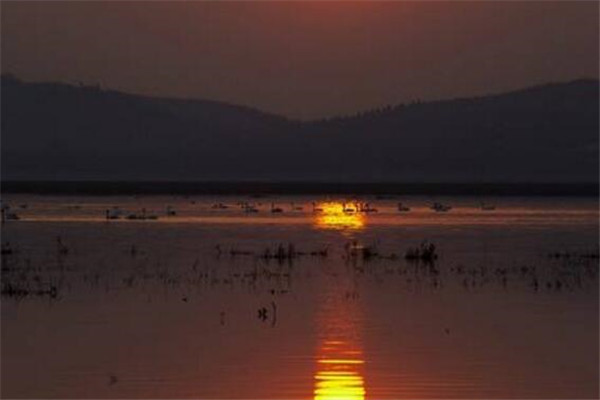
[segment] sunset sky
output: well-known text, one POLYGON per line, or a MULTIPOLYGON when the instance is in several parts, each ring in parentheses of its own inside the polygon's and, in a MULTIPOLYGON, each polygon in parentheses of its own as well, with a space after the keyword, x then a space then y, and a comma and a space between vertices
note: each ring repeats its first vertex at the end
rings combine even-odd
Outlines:
POLYGON ((354 112, 388 104, 500 92, 546 82, 598 77, 598 2, 507 2, 501 1, 455 2, 253 2, 249 3, 189 2, 32 2, 22 3, 1 1, 2 72, 10 72, 25 80, 78 82, 131 92, 165 96, 190 97, 226 101, 297 118, 312 118, 354 112))

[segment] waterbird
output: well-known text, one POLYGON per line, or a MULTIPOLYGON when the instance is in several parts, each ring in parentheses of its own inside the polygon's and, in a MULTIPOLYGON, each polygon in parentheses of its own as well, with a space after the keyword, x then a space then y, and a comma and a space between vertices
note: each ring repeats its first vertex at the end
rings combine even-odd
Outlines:
POLYGON ((347 207, 345 202, 344 204, 343 202, 343 212, 346 213, 354 213, 355 211, 355 209, 351 207, 347 207))
POLYGON ((105 210, 106 219, 108 220, 112 220, 119 219, 121 212, 118 208, 119 207, 113 207, 113 208, 109 210, 110 209, 105 210))
POLYGON ((438 202, 434 202, 430 209, 434 210, 436 212, 446 212, 452 209, 452 207, 448 205, 444 205, 444 204, 438 202))
POLYGON ((241 205, 242 210, 247 213, 257 213, 258 211, 258 210, 254 205, 250 205, 250 204, 246 202, 242 202, 241 205))
POLYGON ((139 214, 131 214, 126 217, 127 219, 132 220, 155 220, 159 219, 157 215, 147 214, 146 209, 146 208, 142 208, 141 213, 139 214))
POLYGON ((356 205, 358 206, 360 211, 366 213, 374 212, 378 212, 379 211, 375 208, 371 207, 369 203, 360 203, 356 205))
POLYGON ((486 211, 492 211, 496 209, 496 207, 495 206, 490 204, 486 204, 482 202, 480 205, 481 210, 486 211))
POLYGON ((291 202, 291 210, 294 211, 302 211, 303 209, 303 207, 301 206, 296 206, 294 202, 291 202))
POLYGON ((319 212, 323 212, 323 208, 319 207, 317 207, 315 202, 312 202, 312 209, 313 213, 319 212))
POLYGON ((400 201, 397 206, 399 212, 406 212, 410 211, 410 207, 408 207, 404 205, 400 201))
POLYGON ((175 210, 171 205, 167 205, 166 210, 167 217, 168 216, 174 216, 176 215, 176 211, 175 210))

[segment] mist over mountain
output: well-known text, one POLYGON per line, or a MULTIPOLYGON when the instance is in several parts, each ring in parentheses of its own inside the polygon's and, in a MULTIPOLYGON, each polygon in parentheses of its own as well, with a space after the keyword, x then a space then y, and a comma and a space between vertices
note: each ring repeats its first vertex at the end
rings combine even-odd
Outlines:
POLYGON ((26 83, 9 76, 3 76, 1 84, 1 170, 3 180, 226 180, 433 182, 598 182, 599 122, 599 84, 597 80, 584 80, 539 86, 500 95, 408 104, 369 111, 352 116, 307 122, 297 121, 247 108, 213 101, 174 99, 133 95, 92 87, 53 83, 26 83))

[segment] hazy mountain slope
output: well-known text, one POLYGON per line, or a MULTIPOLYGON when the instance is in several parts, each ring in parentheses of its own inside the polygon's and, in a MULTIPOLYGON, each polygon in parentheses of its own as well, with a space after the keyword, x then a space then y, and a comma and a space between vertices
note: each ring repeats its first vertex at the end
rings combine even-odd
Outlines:
POLYGON ((367 180, 414 181, 596 181, 598 176, 598 81, 581 81, 543 86, 501 95, 408 105, 369 112, 353 117, 302 123, 244 108, 217 102, 153 98, 62 84, 41 84, 25 83, 4 77, 1 86, 2 179, 94 179, 117 180, 155 179, 174 180, 247 180, 258 179, 363 181, 367 180))
POLYGON ((348 151, 339 154, 339 162, 349 166, 356 160, 368 160, 368 170, 376 177, 387 179, 398 176, 403 179, 491 181, 596 181, 598 174, 598 136, 599 132, 598 81, 576 81, 571 83, 548 85, 502 95, 416 104, 375 111, 351 118, 337 119, 314 125, 322 132, 323 140, 328 140, 330 147, 343 141, 348 151))
POLYGON ((255 147, 279 132, 288 131, 291 124, 284 119, 249 109, 215 102, 177 100, 143 97, 85 87, 81 88, 60 84, 27 84, 3 80, 2 89, 2 171, 4 178, 84 179, 155 178, 167 179, 203 176, 205 172, 217 176, 224 166, 235 171, 231 164, 239 157, 238 151, 250 154, 261 149, 255 147))

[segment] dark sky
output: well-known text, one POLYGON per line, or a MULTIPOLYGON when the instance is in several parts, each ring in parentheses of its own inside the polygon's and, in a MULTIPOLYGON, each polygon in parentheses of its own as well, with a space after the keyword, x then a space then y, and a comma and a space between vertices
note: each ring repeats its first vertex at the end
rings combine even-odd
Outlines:
POLYGON ((260 109, 294 117, 309 118, 338 114, 419 99, 433 99, 499 92, 550 81, 562 81, 585 77, 598 78, 599 3, 595 1, 538 2, 490 1, 464 2, 253 2, 249 3, 217 2, 50 2, 1 2, 1 38, 2 72, 11 72, 23 79, 99 83, 104 87, 139 93, 212 99, 253 106, 260 109))

